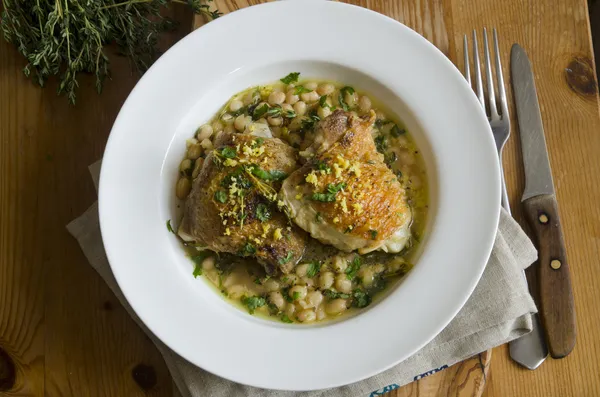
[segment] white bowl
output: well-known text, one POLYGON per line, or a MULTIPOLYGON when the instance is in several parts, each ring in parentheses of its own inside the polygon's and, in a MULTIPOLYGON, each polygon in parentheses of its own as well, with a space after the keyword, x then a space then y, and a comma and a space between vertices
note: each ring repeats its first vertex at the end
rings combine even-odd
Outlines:
POLYGON ((129 303, 151 331, 182 357, 210 372, 237 382, 270 389, 309 390, 345 385, 379 373, 414 354, 445 327, 468 299, 483 271, 494 241, 500 209, 499 168, 488 122, 469 86, 448 59, 421 36, 394 20, 365 9, 334 2, 304 1, 271 3, 238 11, 219 19, 188 35, 160 58, 135 87, 118 115, 106 147, 100 181, 99 205, 102 236, 112 270, 129 303), (292 71, 302 72, 302 76, 335 79, 371 93, 401 119, 415 138, 426 161, 431 194, 431 206, 426 238, 416 266, 388 297, 357 316, 335 323, 312 326, 280 324, 255 318, 229 305, 202 280, 191 277, 192 266, 174 236, 168 232, 164 222, 174 217, 174 186, 186 141, 199 125, 209 119, 232 94, 252 85, 274 81, 292 71))

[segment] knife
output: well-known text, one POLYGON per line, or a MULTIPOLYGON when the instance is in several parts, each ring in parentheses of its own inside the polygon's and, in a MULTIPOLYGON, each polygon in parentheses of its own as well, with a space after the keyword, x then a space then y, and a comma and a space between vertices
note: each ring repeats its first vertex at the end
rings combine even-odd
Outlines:
POLYGON ((575 344, 576 332, 574 303, 565 246, 548 156, 540 112, 531 65, 526 53, 520 45, 514 44, 511 50, 511 72, 513 89, 516 105, 526 181, 522 204, 526 218, 534 233, 539 253, 538 265, 539 269, 540 311, 550 355, 554 358, 563 358, 571 352, 575 344))

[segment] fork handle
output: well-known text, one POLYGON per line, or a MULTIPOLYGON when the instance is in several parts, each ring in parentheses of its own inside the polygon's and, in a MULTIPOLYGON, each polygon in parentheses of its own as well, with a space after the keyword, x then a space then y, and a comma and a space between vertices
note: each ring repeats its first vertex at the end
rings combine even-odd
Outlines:
POLYGON ((503 168, 502 161, 502 153, 501 151, 498 153, 499 157, 499 161, 501 177, 501 206, 508 212, 509 216, 511 213, 507 190, 506 185, 503 168))

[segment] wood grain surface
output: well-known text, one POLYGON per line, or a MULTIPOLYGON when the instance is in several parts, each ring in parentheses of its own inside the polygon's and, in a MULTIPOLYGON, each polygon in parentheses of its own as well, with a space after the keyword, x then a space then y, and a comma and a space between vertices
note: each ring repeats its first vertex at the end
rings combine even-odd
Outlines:
MULTIPOLYGON (((112 57, 113 78, 98 97, 91 77, 83 78, 76 108, 55 95, 55 83, 44 89, 34 86, 21 72, 25 62, 15 49, 0 39, 0 396, 173 396, 172 382, 160 354, 117 302, 99 276, 90 268, 76 243, 63 227, 95 201, 95 193, 86 166, 100 158, 111 126, 119 108, 138 79, 124 59, 112 57)), ((598 254, 600 250, 600 155, 600 118, 586 0, 377 0, 352 1, 391 16, 420 32, 462 68, 462 35, 485 26, 499 29, 506 78, 509 74, 508 53, 513 42, 519 42, 527 51, 533 63, 571 272, 577 316, 578 339, 573 353, 561 360, 548 359, 537 371, 523 370, 510 360, 506 345, 495 349, 490 367, 487 354, 457 365, 392 392, 389 396, 478 396, 482 389, 485 397, 526 396, 599 396, 600 392, 600 301, 598 254), (482 367, 490 368, 487 376, 475 377, 482 367)), ((521 220, 520 197, 524 183, 513 97, 509 94, 513 133, 504 154, 504 165, 514 217, 521 220)), ((234 9, 249 4, 243 0, 219 0, 219 5, 234 9)), ((189 27, 189 14, 175 7, 176 18, 189 27)), ((167 47, 185 33, 184 29, 164 39, 167 47)))

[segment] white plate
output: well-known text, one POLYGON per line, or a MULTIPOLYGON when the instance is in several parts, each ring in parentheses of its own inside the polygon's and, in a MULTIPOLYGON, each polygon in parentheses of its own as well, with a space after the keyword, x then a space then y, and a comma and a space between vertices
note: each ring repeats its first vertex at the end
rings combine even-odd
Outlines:
POLYGON ((415 353, 446 326, 467 300, 482 274, 494 240, 500 211, 499 168, 488 122, 470 88, 449 60, 421 36, 398 22, 369 10, 334 2, 304 1, 271 3, 238 11, 212 22, 187 36, 160 58, 135 87, 118 115, 106 147, 100 181, 99 205, 102 236, 111 267, 122 291, 140 318, 165 343, 184 358, 206 370, 239 383, 274 389, 301 390, 319 389, 348 384, 379 373, 415 353), (360 315, 332 324, 309 326, 281 324, 252 317, 225 302, 202 280, 192 278, 192 265, 164 223, 174 216, 174 183, 187 138, 234 93, 252 85, 273 81, 292 71, 300 71, 303 76, 335 79, 366 91, 384 102, 408 126, 424 156, 430 180, 431 204, 427 239, 415 268, 389 296, 360 315))

